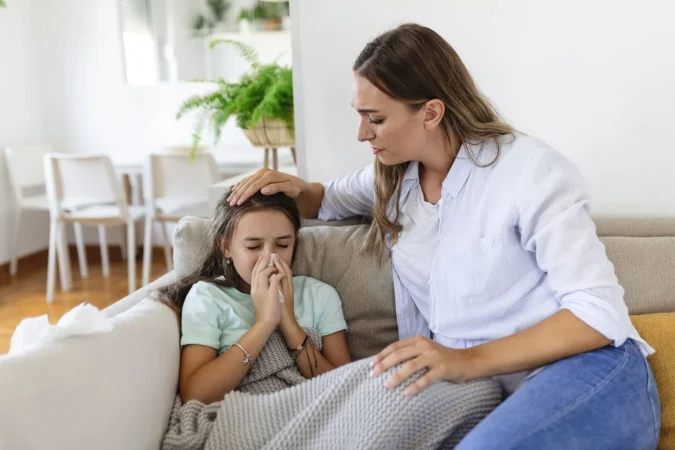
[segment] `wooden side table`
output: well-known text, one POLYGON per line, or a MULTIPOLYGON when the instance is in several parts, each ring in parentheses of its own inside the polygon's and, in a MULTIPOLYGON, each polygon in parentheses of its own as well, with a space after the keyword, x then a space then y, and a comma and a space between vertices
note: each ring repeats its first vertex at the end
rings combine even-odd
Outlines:
MULTIPOLYGON (((269 148, 267 147, 263 149, 265 150, 264 157, 264 167, 269 168, 270 151, 272 155, 272 169, 277 171, 279 170, 278 159, 278 148, 269 148)), ((290 147, 294 163, 297 164, 295 147, 290 147)))

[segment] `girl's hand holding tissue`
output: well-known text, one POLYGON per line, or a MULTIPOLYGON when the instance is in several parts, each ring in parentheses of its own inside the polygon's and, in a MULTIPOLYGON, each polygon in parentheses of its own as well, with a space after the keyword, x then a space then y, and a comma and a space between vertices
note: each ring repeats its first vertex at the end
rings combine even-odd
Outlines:
POLYGON ((255 311, 256 322, 268 323, 275 327, 280 324, 281 316, 281 306, 278 300, 278 293, 280 286, 280 278, 275 267, 270 267, 268 263, 271 259, 271 255, 259 256, 253 270, 251 281, 251 295, 255 311))
POLYGON ((291 269, 287 262, 282 258, 276 257, 274 261, 275 266, 278 270, 277 275, 280 280, 280 290, 285 301, 281 305, 281 316, 280 329, 284 335, 292 334, 296 331, 300 329, 295 316, 294 305, 294 292, 293 277, 291 269))

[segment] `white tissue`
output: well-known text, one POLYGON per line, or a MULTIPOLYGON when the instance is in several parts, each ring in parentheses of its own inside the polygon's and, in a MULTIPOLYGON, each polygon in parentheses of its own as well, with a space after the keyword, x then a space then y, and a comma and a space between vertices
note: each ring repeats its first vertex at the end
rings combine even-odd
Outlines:
POLYGON ((41 316, 23 319, 16 328, 11 338, 9 354, 17 353, 39 343, 57 340, 68 336, 85 335, 111 331, 113 326, 98 308, 90 304, 82 303, 65 314, 56 325, 50 325, 46 314, 41 316))
MULTIPOLYGON (((270 260, 268 264, 268 268, 274 266, 274 262, 276 258, 277 255, 273 252, 270 256, 270 260)), ((279 285, 278 292, 278 299, 279 303, 284 303, 284 298, 280 287, 279 285)))

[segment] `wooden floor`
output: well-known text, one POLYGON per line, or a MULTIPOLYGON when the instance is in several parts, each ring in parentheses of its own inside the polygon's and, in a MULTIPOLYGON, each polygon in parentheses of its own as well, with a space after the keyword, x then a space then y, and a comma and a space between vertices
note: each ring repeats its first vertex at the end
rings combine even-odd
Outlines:
MULTIPOLYGON (((88 252, 89 279, 84 280, 80 277, 76 254, 71 251, 71 256, 73 275, 73 288, 71 292, 61 292, 58 283, 54 301, 50 306, 46 302, 47 257, 44 253, 44 265, 41 261, 40 255, 36 255, 24 264, 20 260, 17 278, 12 279, 4 274, 0 279, 0 355, 8 352, 13 331, 23 318, 47 314, 51 323, 56 323, 60 317, 75 306, 83 302, 90 303, 101 309, 128 295, 127 267, 116 249, 110 248, 110 278, 106 279, 102 277, 102 271, 97 247, 88 252)), ((167 272, 163 257, 157 252, 153 257, 153 263, 151 271, 151 279, 155 279, 167 272)), ((141 282, 141 263, 137 262, 137 288, 141 282)), ((7 267, 3 266, 0 270, 8 271, 7 267)))

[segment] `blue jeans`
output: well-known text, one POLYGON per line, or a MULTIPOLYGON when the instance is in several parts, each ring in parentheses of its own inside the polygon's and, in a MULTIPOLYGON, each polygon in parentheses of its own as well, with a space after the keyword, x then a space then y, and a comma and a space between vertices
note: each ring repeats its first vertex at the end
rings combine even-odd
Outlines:
POLYGON ((548 366, 527 380, 509 397, 468 434, 456 448, 461 450, 518 449, 587 449, 591 450, 608 449, 656 449, 661 421, 660 401, 651 369, 634 341, 629 339, 625 344, 617 348, 610 346, 559 361, 548 366))

